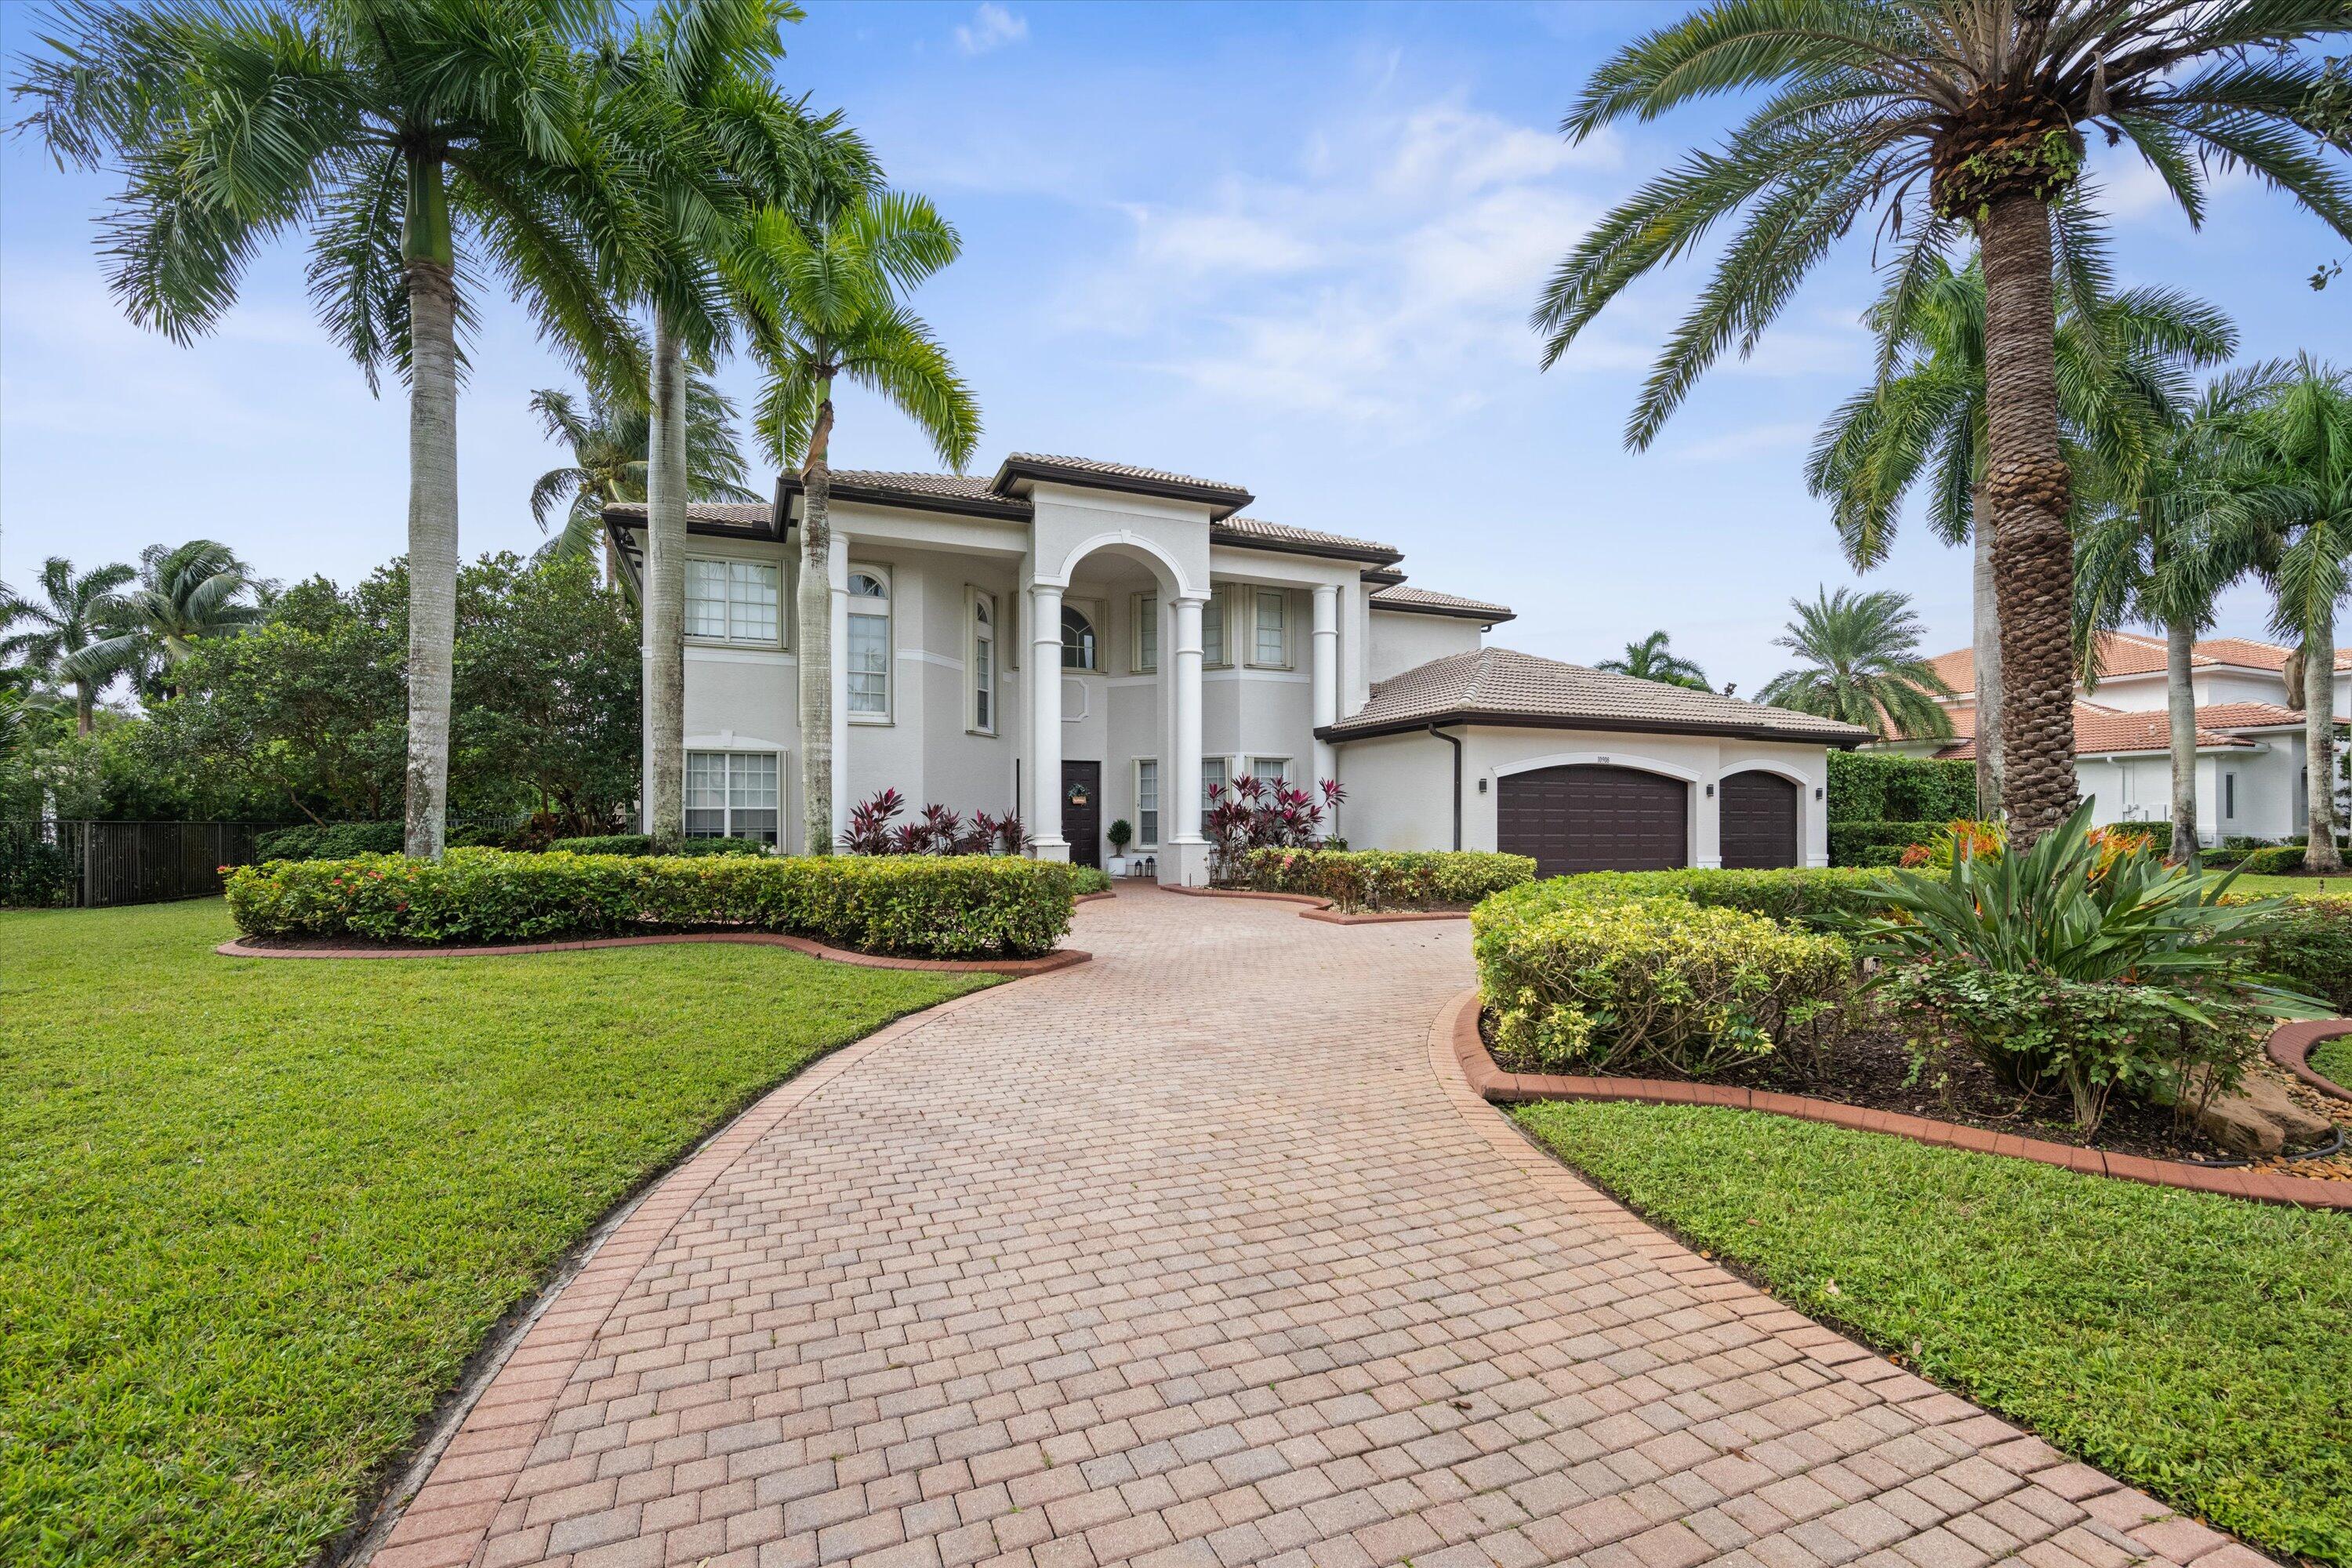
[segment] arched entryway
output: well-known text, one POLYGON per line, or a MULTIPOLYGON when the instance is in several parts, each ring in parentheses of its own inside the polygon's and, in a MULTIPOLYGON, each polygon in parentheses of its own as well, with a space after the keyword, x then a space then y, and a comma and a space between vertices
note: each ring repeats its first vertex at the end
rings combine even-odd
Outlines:
POLYGON ((1772 773, 1751 769, 1725 776, 1719 785, 1721 864, 1727 868, 1775 868, 1800 865, 1800 787, 1796 782, 1772 773))

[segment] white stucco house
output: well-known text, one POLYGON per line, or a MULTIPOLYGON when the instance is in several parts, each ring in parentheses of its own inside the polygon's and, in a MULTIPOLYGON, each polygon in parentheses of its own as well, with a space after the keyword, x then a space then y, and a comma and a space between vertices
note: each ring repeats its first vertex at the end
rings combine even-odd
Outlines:
MULTIPOLYGON (((1243 516, 1254 498, 1242 487, 1117 463, 1015 454, 989 477, 836 470, 832 493, 831 593, 835 834, 855 803, 893 786, 912 804, 1021 814, 1042 856, 1101 865, 1113 820, 1132 825, 1135 855, 1163 882, 1202 885, 1210 874, 1203 805, 1244 773, 1305 785, 1336 776, 1348 790, 1333 830, 1359 847, 1497 849, 1535 854, 1547 873, 1600 868, 1826 863, 1826 751, 1867 740, 1866 732, 1832 721, 1487 647, 1486 633, 1513 617, 1507 605, 1408 585, 1390 545, 1243 516)), ((802 486, 787 477, 772 504, 688 507, 685 714, 688 832, 750 835, 800 850, 794 604, 802 486)), ((638 573, 645 508, 616 503, 604 519, 623 571, 638 573)))
MULTIPOLYGON (((2212 638, 2194 644, 2190 676, 2197 721, 2197 805, 2200 837, 2209 845, 2231 837, 2283 840, 2303 833, 2306 818, 2304 714, 2283 673, 2291 649, 2244 638, 2212 638)), ((2094 801, 2097 824, 2168 821, 2172 811, 2165 644, 2161 638, 2129 633, 2105 633, 2096 643, 2096 685, 2078 690, 2074 719, 2080 793, 2094 801)), ((1951 714, 1956 739, 1949 742, 1903 742, 1896 750, 1971 761, 1976 756, 1973 652, 1961 648, 1931 660, 1954 694, 1940 700, 1951 714)), ((2340 721, 2352 714, 2352 650, 2336 655, 2334 714, 2340 721)))

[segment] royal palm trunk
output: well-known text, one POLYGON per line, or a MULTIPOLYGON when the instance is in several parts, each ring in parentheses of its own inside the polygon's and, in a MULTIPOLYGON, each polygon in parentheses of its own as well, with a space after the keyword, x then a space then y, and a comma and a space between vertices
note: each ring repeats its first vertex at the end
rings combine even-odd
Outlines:
POLYGON ((2335 644, 2332 619, 2316 627, 2305 639, 2304 662, 2308 844, 2305 858, 2305 870, 2331 875, 2341 870, 2343 862, 2336 847, 2334 797, 2335 753, 2333 728, 2335 644))
POLYGON ((2002 679, 1997 578, 1994 568, 1993 529, 1980 487, 1977 488, 1972 509, 1973 647, 1977 792, 1977 815, 1989 817, 1998 815, 2001 795, 2001 753, 2000 727, 2002 707, 2002 679))
POLYGON ((818 407, 813 424, 803 471, 804 490, 799 579, 796 593, 799 710, 803 761, 803 850, 812 855, 828 854, 833 847, 833 804, 834 784, 829 499, 829 437, 834 417, 829 376, 818 379, 818 407))
POLYGON ((411 349, 410 430, 408 725, 404 807, 404 848, 411 857, 437 859, 444 849, 457 579, 458 517, 455 416, 457 396, 454 273, 443 170, 436 160, 411 159, 403 233, 403 254, 409 297, 411 349))
POLYGON ((2198 849, 2195 700, 2191 673, 2195 627, 2184 619, 2167 624, 2167 686, 2171 794, 2171 839, 2167 859, 2174 865, 2188 865, 2198 849))
POLYGON ((2015 190, 1988 201, 1979 226, 1987 287, 1986 360, 1988 450, 1984 491, 1994 524, 1993 559, 2001 644, 2000 796, 2013 843, 2025 847, 2069 815, 2079 798, 2074 754, 2072 658, 2073 542, 2068 522, 2069 477, 2060 444, 2055 379, 2055 331, 2049 212, 2041 196, 2015 190))
POLYGON ((666 310, 656 310, 646 477, 646 563, 643 613, 645 753, 646 776, 643 782, 646 831, 667 846, 684 839, 683 624, 687 535, 686 394, 682 347, 666 310))

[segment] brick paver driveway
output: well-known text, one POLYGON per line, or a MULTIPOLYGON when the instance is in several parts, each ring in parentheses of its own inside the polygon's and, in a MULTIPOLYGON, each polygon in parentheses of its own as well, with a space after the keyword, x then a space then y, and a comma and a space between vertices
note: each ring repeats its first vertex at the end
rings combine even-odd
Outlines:
POLYGON ((986 992, 902 1024, 802 1075, 657 1189, 524 1339, 374 1561, 375 1568, 723 1564, 746 1568, 1108 1568, 1616 1565, 1874 1563, 1943 1568, 2018 1554, 2032 1564, 2262 1561, 1824 1331, 1636 1222, 1538 1154, 1461 1085, 1431 1026, 1469 982, 1466 928, 1456 922, 1333 928, 1278 905, 1141 892, 1081 908, 1076 939, 1097 962, 986 992))

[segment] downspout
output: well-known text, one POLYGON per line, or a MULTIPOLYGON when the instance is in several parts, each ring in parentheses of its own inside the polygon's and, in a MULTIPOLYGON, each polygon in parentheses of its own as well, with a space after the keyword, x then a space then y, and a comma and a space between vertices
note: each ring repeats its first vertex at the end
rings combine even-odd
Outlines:
POLYGON ((1426 728, 1431 735, 1447 742, 1453 749, 1452 781, 1452 848, 1458 852, 1463 848, 1463 743, 1460 738, 1444 732, 1437 724, 1432 723, 1426 728))

